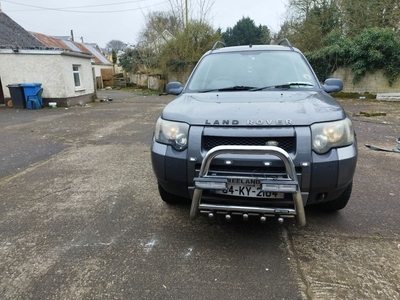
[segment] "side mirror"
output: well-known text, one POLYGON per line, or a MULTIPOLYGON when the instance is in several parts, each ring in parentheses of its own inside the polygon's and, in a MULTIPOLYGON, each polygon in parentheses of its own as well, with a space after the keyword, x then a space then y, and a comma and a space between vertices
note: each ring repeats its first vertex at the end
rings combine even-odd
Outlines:
POLYGON ((343 89, 343 82, 341 79, 335 78, 329 78, 327 79, 326 79, 323 85, 323 89, 328 93, 332 93, 339 92, 343 89))
POLYGON ((169 94, 175 95, 179 95, 183 90, 182 84, 179 82, 171 82, 167 84, 166 89, 166 93, 169 94))

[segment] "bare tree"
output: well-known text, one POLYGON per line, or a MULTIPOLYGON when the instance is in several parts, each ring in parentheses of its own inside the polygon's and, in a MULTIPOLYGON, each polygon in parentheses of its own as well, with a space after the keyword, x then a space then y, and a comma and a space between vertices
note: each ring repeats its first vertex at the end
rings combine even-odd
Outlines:
POLYGON ((146 17, 146 21, 145 26, 141 32, 139 38, 139 43, 141 44, 145 43, 149 45, 155 43, 159 39, 164 39, 165 42, 169 38, 163 34, 166 30, 173 36, 177 34, 183 30, 183 24, 171 11, 165 12, 161 12, 150 12, 146 17))
POLYGON ((216 0, 168 0, 169 7, 171 12, 179 19, 180 19, 182 23, 186 25, 186 19, 191 20, 195 20, 202 24, 206 23, 210 23, 212 17, 210 16, 212 8, 216 0))
POLYGON ((313 51, 320 48, 322 45, 323 38, 334 32, 340 32, 349 37, 356 37, 366 28, 389 28, 397 32, 399 31, 400 7, 400 0, 289 0, 288 4, 288 8, 285 21, 278 36, 282 36, 284 34, 292 40, 294 44, 304 51, 313 51))
MULTIPOLYGON (((144 73, 151 69, 160 69, 171 63, 185 64, 189 62, 192 63, 200 58, 203 53, 211 48, 213 42, 221 38, 219 32, 215 31, 209 23, 211 8, 215 0, 168 0, 169 10, 165 12, 149 12, 145 17, 146 22, 140 33, 138 41, 135 47, 134 55, 127 56, 124 63, 128 64, 133 62, 135 66, 134 70, 140 69, 144 73), (186 16, 188 17, 190 26, 186 26, 186 16)), ((128 65, 124 67, 130 69, 128 65)))
POLYGON ((342 0, 341 5, 344 11, 343 18, 345 25, 345 31, 348 36, 356 36, 362 32, 366 28, 376 27, 383 28, 391 28, 396 31, 399 31, 400 8, 400 0, 356 0, 348 1, 342 0))
POLYGON ((305 52, 312 51, 321 47, 323 38, 330 33, 341 28, 342 17, 339 2, 341 0, 290 0, 288 6, 288 11, 286 20, 281 27, 281 31, 278 34, 278 38, 282 37, 286 37, 290 39, 292 43, 305 52))
POLYGON ((124 50, 127 46, 128 45, 119 40, 110 40, 106 45, 106 49, 116 50, 114 51, 118 52, 120 50, 124 50))
POLYGON ((141 67, 147 69, 154 69, 158 67, 162 48, 168 41, 184 30, 184 26, 181 20, 171 11, 163 12, 158 11, 156 12, 149 12, 146 18, 146 22, 144 27, 140 33, 138 42, 135 48, 138 54, 136 58, 140 60, 141 67))

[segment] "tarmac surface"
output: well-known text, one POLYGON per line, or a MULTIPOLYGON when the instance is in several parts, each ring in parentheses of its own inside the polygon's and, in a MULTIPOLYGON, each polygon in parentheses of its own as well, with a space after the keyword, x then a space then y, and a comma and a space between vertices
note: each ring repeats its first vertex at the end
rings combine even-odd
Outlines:
POLYGON ((150 144, 155 122, 162 109, 173 97, 167 96, 151 96, 119 91, 100 91, 99 98, 114 98, 111 102, 97 102, 81 107, 34 110, 20 110, 0 107, 0 299, 400 299, 400 197, 399 187, 400 153, 371 151, 364 144, 391 149, 397 146, 395 139, 400 136, 400 103, 362 100, 340 100, 353 119, 358 138, 359 158, 351 200, 345 209, 336 213, 324 213, 312 208, 306 208, 307 226, 301 229, 289 220, 279 226, 274 219, 268 219, 267 223, 215 220, 202 217, 194 221, 189 221, 189 205, 167 205, 160 200, 150 161, 150 144), (387 116, 365 117, 360 111, 385 112, 387 116))

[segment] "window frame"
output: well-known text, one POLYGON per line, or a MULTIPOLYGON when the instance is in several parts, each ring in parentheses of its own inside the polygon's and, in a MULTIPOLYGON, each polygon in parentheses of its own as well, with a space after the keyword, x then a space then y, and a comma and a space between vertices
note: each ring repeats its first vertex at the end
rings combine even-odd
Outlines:
POLYGON ((76 89, 82 88, 81 71, 81 65, 73 64, 72 66, 74 82, 74 85, 76 89), (77 85, 77 80, 78 82, 79 85, 77 85), (77 68, 77 70, 74 69, 77 68))

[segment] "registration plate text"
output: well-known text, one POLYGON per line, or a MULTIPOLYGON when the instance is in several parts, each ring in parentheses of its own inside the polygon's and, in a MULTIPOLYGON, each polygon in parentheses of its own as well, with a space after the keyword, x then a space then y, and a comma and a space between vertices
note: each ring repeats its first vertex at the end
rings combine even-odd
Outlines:
POLYGON ((260 198, 267 198, 284 199, 284 193, 270 192, 266 192, 262 191, 259 180, 251 180, 251 183, 247 184, 246 180, 236 180, 228 179, 228 186, 226 190, 219 190, 215 192, 218 194, 233 196, 245 197, 260 198))

